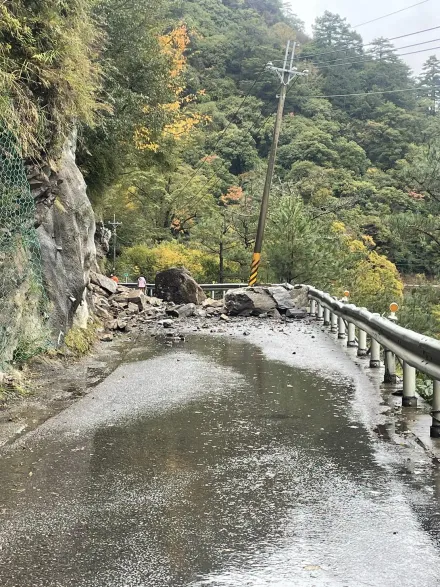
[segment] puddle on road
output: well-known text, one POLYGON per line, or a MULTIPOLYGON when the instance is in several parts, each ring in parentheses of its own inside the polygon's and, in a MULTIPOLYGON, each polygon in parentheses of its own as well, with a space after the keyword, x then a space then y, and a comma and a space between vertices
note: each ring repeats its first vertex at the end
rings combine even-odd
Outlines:
MULTIPOLYGON (((115 417, 108 420, 104 409, 102 422, 86 433, 42 435, 6 453, 0 464, 0 584, 4 587, 108 587, 251 586, 376 585, 435 586, 440 568, 438 549, 438 494, 435 476, 421 464, 423 486, 406 479, 404 466, 397 475, 377 459, 377 450, 392 451, 359 423, 352 421, 346 405, 354 400, 355 390, 350 380, 343 384, 266 359, 258 347, 228 339, 193 337, 184 346, 132 349, 127 357, 136 364, 114 375, 119 383, 132 370, 141 368, 142 375, 135 383, 148 398, 149 382, 161 381, 162 403, 127 418, 130 401, 121 394, 114 402, 115 417), (168 405, 167 394, 177 379, 188 393, 168 405), (197 379, 189 355, 199 362, 204 389, 191 388, 197 379)), ((75 410, 69 424, 75 430, 75 410)))

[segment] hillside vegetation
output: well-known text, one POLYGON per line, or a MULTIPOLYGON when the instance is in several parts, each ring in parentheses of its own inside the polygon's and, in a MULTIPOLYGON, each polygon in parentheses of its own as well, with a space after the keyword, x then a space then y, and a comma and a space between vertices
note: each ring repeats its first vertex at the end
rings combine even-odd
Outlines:
MULTIPOLYGON (((440 60, 428 54, 422 74, 416 78, 399 55, 399 48, 411 44, 411 36, 393 42, 381 37, 367 45, 342 17, 327 12, 317 19, 312 38, 308 38, 299 19, 283 10, 281 0, 127 0, 90 0, 29 2, 1 1, 0 48, 0 113, 18 133, 26 156, 43 160, 53 158, 74 123, 80 130, 78 158, 97 216, 107 220, 115 214, 120 223, 117 268, 119 275, 144 273, 151 280, 158 269, 182 263, 200 280, 247 280, 280 82, 265 66, 269 61, 280 66, 288 39, 298 41, 296 67, 309 70, 308 78, 298 78, 289 88, 272 192, 260 280, 309 282, 338 294, 348 287, 355 302, 384 313, 390 301, 402 299, 402 274, 419 274, 433 279, 440 271, 440 115, 440 60)), ((437 296, 429 294, 426 332, 437 334, 437 296)), ((414 325, 418 310, 406 311, 406 324, 414 325)))

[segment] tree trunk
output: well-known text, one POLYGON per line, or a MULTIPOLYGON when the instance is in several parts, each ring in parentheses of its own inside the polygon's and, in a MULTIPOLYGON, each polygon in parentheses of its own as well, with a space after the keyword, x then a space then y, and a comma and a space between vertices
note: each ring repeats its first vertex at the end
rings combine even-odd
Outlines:
POLYGON ((224 258, 223 245, 223 241, 220 241, 219 246, 219 283, 223 283, 224 281, 224 258))

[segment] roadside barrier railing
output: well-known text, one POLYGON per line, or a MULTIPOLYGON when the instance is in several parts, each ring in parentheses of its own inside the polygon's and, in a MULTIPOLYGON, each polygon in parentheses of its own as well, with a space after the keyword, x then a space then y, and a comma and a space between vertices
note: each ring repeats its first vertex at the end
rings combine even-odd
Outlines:
MULTIPOLYGON (((199 284, 202 289, 210 293, 213 300, 219 292, 223 294, 230 289, 236 289, 240 288, 247 287, 247 283, 213 283, 209 284, 199 284)), ((155 283, 147 283, 146 287, 146 291, 147 295, 152 296, 154 295, 155 287, 155 283)), ((136 289, 138 287, 137 283, 131 282, 126 283, 120 283, 124 286, 132 289, 136 289)))
POLYGON ((403 373, 403 386, 402 405, 406 407, 417 407, 416 382, 417 370, 433 379, 432 423, 430 431, 431 437, 440 438, 440 341, 417 333, 396 324, 393 309, 389 318, 383 317, 376 313, 371 313, 365 308, 360 308, 348 302, 348 296, 343 300, 338 300, 330 295, 311 286, 307 286, 310 303, 310 315, 330 328, 341 339, 347 339, 347 346, 358 346, 357 356, 370 355, 370 368, 377 368, 381 366, 381 346, 384 351, 384 364, 385 368, 384 383, 395 383, 397 379, 396 374, 396 358, 402 363, 403 373), (370 350, 367 346, 367 334, 370 338, 370 350), (359 335, 356 340, 356 327, 359 335))

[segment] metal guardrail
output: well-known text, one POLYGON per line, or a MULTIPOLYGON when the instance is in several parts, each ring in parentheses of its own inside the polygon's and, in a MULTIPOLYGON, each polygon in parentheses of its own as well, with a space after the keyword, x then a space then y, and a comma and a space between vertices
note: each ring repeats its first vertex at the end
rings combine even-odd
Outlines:
MULTIPOLYGON (((247 283, 213 283, 209 284, 198 284, 204 290, 213 290, 220 291, 245 287, 247 287, 247 283)), ((120 285, 131 288, 137 288, 138 286, 137 282, 130 282, 126 283, 120 282, 120 285)), ((147 283, 147 289, 155 289, 155 284, 153 283, 147 283)))
POLYGON ((396 382, 395 357, 399 358, 403 363, 403 390, 402 405, 410 407, 417 406, 416 385, 416 370, 427 375, 433 379, 433 400, 431 436, 440 438, 440 341, 399 326, 393 321, 370 312, 365 308, 359 308, 355 305, 338 300, 328 294, 307 285, 310 302, 310 314, 331 327, 331 331, 338 334, 338 338, 347 338, 346 329, 348 325, 348 346, 354 346, 359 345, 358 356, 366 355, 366 334, 370 336, 371 340, 370 353, 370 367, 377 367, 381 366, 380 355, 380 347, 383 347, 385 355, 385 382, 396 382), (356 326, 359 330, 358 342, 355 342, 355 330, 356 326))
MULTIPOLYGON (((246 283, 214 283, 210 284, 199 284, 202 289, 209 292, 214 299, 216 292, 221 292, 225 293, 228 289, 236 289, 244 287, 248 287, 246 283)), ((147 283, 146 288, 147 295, 152 296, 154 295, 155 287, 155 283, 147 283)), ((139 284, 133 282, 125 283, 120 282, 120 285, 133 289, 137 289, 139 284)))
POLYGON ((440 342, 430 337, 421 335, 413 331, 406 329, 383 317, 378 314, 374 314, 363 308, 359 308, 354 305, 341 302, 333 298, 328 294, 309 286, 309 296, 338 316, 342 317, 367 333, 383 346, 394 353, 414 368, 440 381, 440 342))

